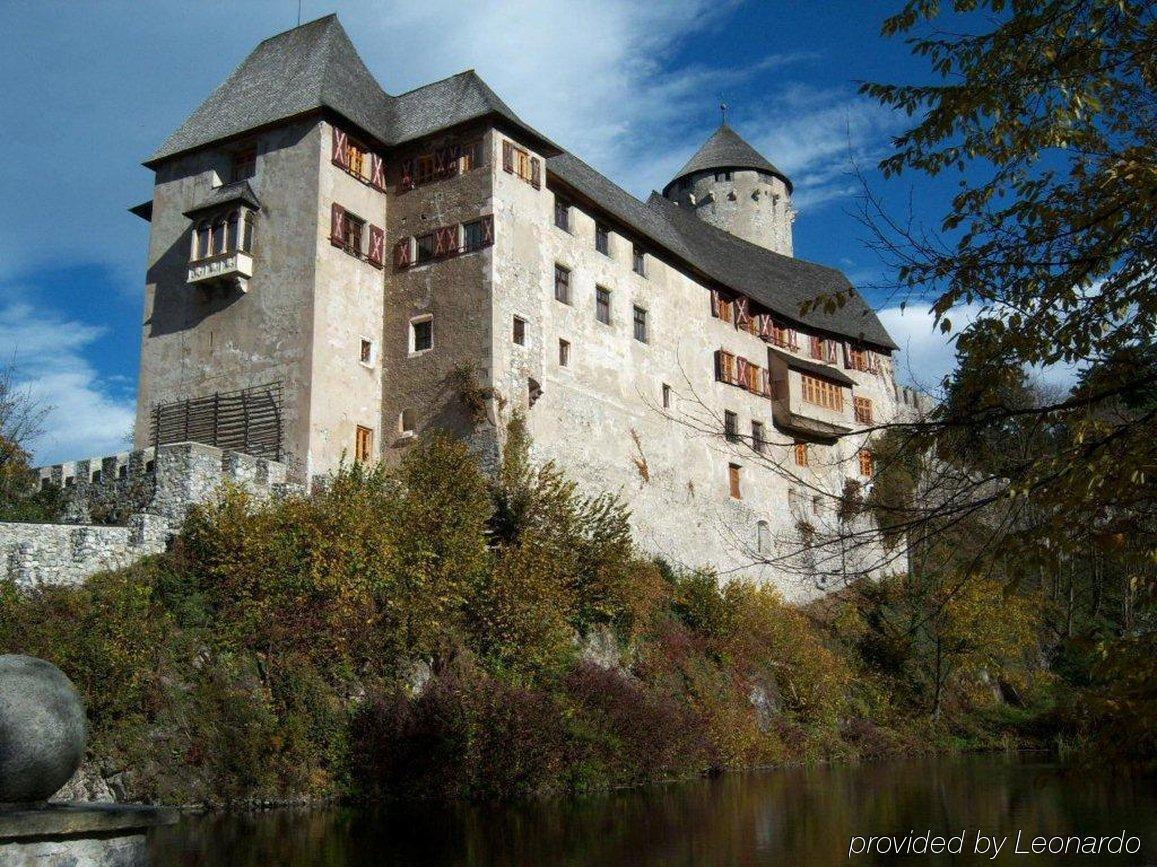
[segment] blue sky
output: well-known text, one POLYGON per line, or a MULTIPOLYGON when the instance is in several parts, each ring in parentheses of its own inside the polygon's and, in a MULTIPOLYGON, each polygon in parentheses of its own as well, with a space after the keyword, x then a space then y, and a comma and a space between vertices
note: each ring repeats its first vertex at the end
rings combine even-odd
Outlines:
MULTIPOLYGON (((881 19, 895 4, 852 2, 718 2, 675 0, 660 3, 611 0, 447 3, 302 0, 302 21, 336 11, 371 71, 394 94, 472 66, 527 121, 640 197, 662 186, 718 124, 720 98, 730 104, 729 122, 796 182, 795 255, 839 267, 861 287, 881 278, 880 267, 853 215, 858 187, 851 168, 857 163, 886 200, 905 207, 912 191, 919 215, 935 219, 944 195, 921 178, 884 183, 873 168, 907 120, 855 94, 858 80, 925 79, 926 71, 901 42, 878 37, 881 19)), ((0 181, 7 193, 0 205, 0 361, 16 360, 20 381, 54 409, 35 456, 42 463, 123 449, 132 424, 148 226, 125 209, 151 197, 152 175, 139 164, 262 39, 295 24, 298 0, 226 2, 8 2, 0 5, 2 105, 0 181)), ((866 290, 906 355, 899 364, 901 378, 933 386, 948 368, 952 352, 931 329, 926 307, 910 305, 902 316, 894 299, 866 290)))

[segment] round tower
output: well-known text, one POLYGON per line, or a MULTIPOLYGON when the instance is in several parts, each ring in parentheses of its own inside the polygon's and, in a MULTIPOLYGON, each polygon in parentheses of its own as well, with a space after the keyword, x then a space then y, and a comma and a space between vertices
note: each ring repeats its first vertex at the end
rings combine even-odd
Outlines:
POLYGON ((664 188, 663 195, 683 207, 693 210, 699 218, 747 241, 787 256, 793 255, 792 228, 795 212, 791 205, 792 183, 789 179, 724 122, 699 150, 664 188))

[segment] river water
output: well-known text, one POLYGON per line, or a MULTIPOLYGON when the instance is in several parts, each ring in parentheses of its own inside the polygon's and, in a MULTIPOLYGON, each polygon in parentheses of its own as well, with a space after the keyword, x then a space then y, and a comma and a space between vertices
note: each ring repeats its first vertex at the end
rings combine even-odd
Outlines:
POLYGON ((605 795, 502 807, 336 808, 185 817, 178 825, 158 830, 150 840, 152 865, 333 865, 669 865, 1002 864, 1157 864, 1157 785, 1153 778, 1062 768, 1038 756, 967 756, 873 764, 802 767, 752 772, 616 792, 605 795), (1034 837, 1096 836, 1120 838, 1124 831, 1126 847, 1141 846, 1135 854, 1111 854, 1106 840, 1100 854, 1016 854, 1015 848, 1030 852, 1034 837), (903 856, 848 853, 872 844, 854 837, 924 838, 929 832, 962 854, 903 856), (999 857, 976 853, 980 836, 1005 840, 999 857))

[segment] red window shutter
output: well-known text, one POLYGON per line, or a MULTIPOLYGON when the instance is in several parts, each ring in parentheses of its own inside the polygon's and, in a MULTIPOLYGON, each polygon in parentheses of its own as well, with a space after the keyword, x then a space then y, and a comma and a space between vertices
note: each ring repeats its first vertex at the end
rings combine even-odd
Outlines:
POLYGON ((447 148, 438 148, 433 152, 434 172, 435 177, 445 177, 447 169, 447 148))
POLYGON ((332 128, 332 163, 344 169, 348 169, 348 161, 349 157, 348 144, 348 137, 347 133, 334 126, 332 128))
POLYGON ((447 149, 447 177, 453 177, 458 175, 460 171, 460 162, 462 154, 462 148, 461 144, 455 144, 447 149))
POLYGON ((711 313, 713 317, 720 318, 720 297, 717 290, 710 290, 710 295, 711 313))
POLYGON ((748 361, 742 357, 736 358, 736 384, 742 387, 746 388, 748 383, 748 361))
POLYGON ((394 246, 394 264, 399 269, 408 267, 411 263, 411 237, 407 236, 397 241, 394 246))
POLYGON ((371 224, 369 236, 369 246, 368 261, 376 267, 381 268, 383 264, 384 246, 384 230, 371 224))
POLYGON ((483 241, 483 246, 491 246, 494 242, 494 237, 493 214, 485 215, 482 219, 483 241))
POLYGON ((502 151, 503 168, 506 173, 513 173, 513 143, 504 139, 502 151))
POLYGON ((403 191, 414 189, 414 161, 411 159, 402 162, 400 168, 399 188, 403 191))
POLYGON ((741 296, 735 300, 735 308, 736 312, 735 319, 735 325, 737 329, 746 326, 750 319, 748 311, 748 300, 745 296, 741 296))
POLYGON ((371 177, 370 182, 371 186, 380 191, 385 192, 385 175, 384 162, 382 158, 376 154, 370 154, 371 166, 371 177))
POLYGON ((330 237, 333 244, 344 247, 345 243, 345 209, 337 203, 333 203, 331 207, 331 232, 330 237))
POLYGON ((443 257, 452 255, 457 252, 457 245, 456 240, 457 230, 457 226, 441 227, 435 231, 435 244, 434 257, 443 257))
POLYGON ((841 343, 843 359, 843 366, 848 369, 852 368, 852 364, 847 343, 841 343))
POLYGON ((772 397, 771 376, 770 370, 765 369, 761 371, 762 389, 761 394, 766 397, 772 397))
POLYGON ((770 340, 771 336, 772 322, 770 315, 766 314, 760 314, 757 318, 757 332, 759 336, 765 340, 770 340))
POLYGON ((537 190, 541 188, 541 161, 536 157, 531 157, 531 186, 537 190))

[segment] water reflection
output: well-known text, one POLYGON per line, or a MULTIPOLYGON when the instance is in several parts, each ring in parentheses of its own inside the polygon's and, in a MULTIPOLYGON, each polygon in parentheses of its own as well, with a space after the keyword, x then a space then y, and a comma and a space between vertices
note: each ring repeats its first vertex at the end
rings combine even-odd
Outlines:
POLYGON ((847 858, 851 835, 906 835, 911 831, 951 835, 966 831, 964 855, 904 859, 907 863, 938 864, 1004 863, 1147 864, 1157 860, 1157 792, 1152 779, 1070 772, 1033 759, 1010 760, 1003 757, 966 757, 857 766, 810 767, 744 774, 615 793, 604 796, 502 808, 334 809, 188 818, 176 826, 159 830, 151 840, 153 865, 213 865, 520 865, 885 864, 900 861, 893 856, 847 858), (1027 839, 1034 836, 1119 834, 1123 829, 1142 840, 1138 855, 1061 857, 1010 855, 1017 830, 1027 839), (995 861, 971 854, 975 833, 1011 837, 1003 855, 995 861))

